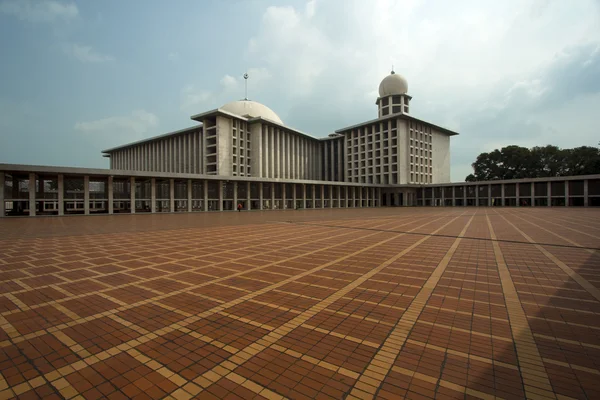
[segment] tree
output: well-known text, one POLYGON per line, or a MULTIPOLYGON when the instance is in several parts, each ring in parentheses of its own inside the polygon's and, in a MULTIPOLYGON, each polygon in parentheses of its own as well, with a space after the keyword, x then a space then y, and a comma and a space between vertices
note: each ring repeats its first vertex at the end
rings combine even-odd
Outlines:
POLYGON ((547 177, 595 174, 600 173, 600 148, 585 146, 572 149, 560 149, 559 147, 550 145, 529 149, 513 145, 487 153, 481 153, 472 165, 474 173, 467 176, 465 180, 470 182, 477 181, 547 177))

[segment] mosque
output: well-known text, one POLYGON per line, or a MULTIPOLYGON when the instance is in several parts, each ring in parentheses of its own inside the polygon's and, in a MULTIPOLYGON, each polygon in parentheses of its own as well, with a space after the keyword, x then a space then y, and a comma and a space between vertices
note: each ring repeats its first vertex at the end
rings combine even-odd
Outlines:
POLYGON ((219 108, 190 116, 198 124, 188 128, 102 151, 103 156, 109 158, 110 169, 99 169, 0 164, 0 217, 8 215, 25 215, 158 212, 234 210, 239 203, 246 210, 340 207, 365 207, 431 205, 459 206, 514 205, 586 205, 600 202, 599 178, 591 176, 593 191, 590 201, 587 177, 546 178, 543 182, 535 179, 487 183, 450 183, 450 138, 458 133, 412 116, 407 80, 393 71, 380 82, 376 118, 337 130, 324 138, 317 138, 288 126, 271 108, 247 98, 228 103, 219 108))

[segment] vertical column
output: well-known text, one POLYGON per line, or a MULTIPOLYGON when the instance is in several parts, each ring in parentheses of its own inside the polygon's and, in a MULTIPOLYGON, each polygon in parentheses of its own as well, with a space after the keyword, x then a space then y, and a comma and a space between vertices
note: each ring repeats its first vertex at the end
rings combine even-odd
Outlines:
MULTIPOLYGON (((64 213, 64 175, 60 174, 58 176, 58 215, 63 217, 64 213)), ((110 200, 110 195, 111 191, 109 191, 109 202, 110 200)), ((112 177, 109 178, 112 180, 112 177)), ((111 207, 110 204, 109 207, 111 207)))
POLYGON ((85 174, 84 179, 84 214, 89 216, 90 212, 90 206, 89 208, 90 201, 89 180, 89 176, 85 174))
POLYGON ((344 203, 344 207, 348 208, 348 197, 349 191, 348 186, 345 186, 344 192, 345 190, 344 203))
POLYGON ((363 187, 359 187, 358 190, 359 188, 359 207, 363 208, 363 187))
POLYGON ((435 188, 433 187, 431 187, 432 192, 431 193, 431 205, 434 206, 435 206, 435 188))
POLYGON ((0 218, 5 217, 6 212, 5 207, 5 193, 4 195, 5 187, 5 174, 4 172, 0 172, 0 218))
POLYGON ((467 186, 463 185, 463 206, 467 206, 467 186))
POLYGON ((237 211, 238 201, 238 191, 237 189, 238 183, 239 182, 235 181, 233 183, 233 207, 235 211, 237 211))
POLYGON ((491 196, 491 186, 493 185, 489 184, 488 185, 488 192, 487 205, 488 207, 492 205, 491 196))
POLYGON ((287 197, 286 188, 287 185, 284 183, 282 183, 282 209, 286 209, 287 208, 286 197, 287 197))
POLYGON ((456 205, 456 189, 455 191, 456 187, 454 186, 452 186, 452 207, 455 207, 456 205))
POLYGON ((108 176, 107 181, 107 187, 108 207, 108 214, 110 215, 114 213, 114 195, 113 178, 112 176, 108 176))
POLYGON ((440 187, 441 193, 441 206, 445 206, 445 187, 440 187))
POLYGON ((275 191, 276 185, 279 183, 272 183, 271 186, 271 208, 273 211, 276 207, 275 204, 275 195, 276 189, 275 191))
POLYGON ((136 196, 136 192, 135 194, 136 186, 135 177, 131 177, 130 180, 130 204, 131 202, 130 213, 134 215, 136 208, 135 202, 136 196))
POLYGON ((267 130, 269 134, 269 162, 270 160, 269 173, 270 171, 269 177, 275 177, 275 158, 276 154, 274 143, 274 137, 275 135, 274 128, 269 126, 267 130))
POLYGON ((170 189, 169 198, 170 204, 169 206, 170 212, 175 212, 175 186, 174 179, 170 179, 170 184, 169 191, 170 189))
MULTIPOLYGON (((329 204, 330 208, 333 208, 333 194, 334 186, 331 186, 329 190, 330 196, 330 202, 329 204)), ((337 201, 338 207, 339 209, 340 197, 340 191, 339 193, 340 188, 339 186, 335 186, 337 193, 337 201)))
POLYGON ((515 188, 516 202, 516 206, 519 207, 520 205, 520 192, 519 187, 520 189, 520 185, 521 184, 517 183, 514 185, 516 186, 515 188))
POLYGON ((151 178, 151 213, 156 213, 156 178, 151 178))
POLYGON ((547 184, 547 206, 551 206, 552 201, 551 185, 551 181, 548 181, 547 184))
POLYGON ((316 185, 312 184, 314 185, 311 185, 312 189, 312 207, 313 209, 316 208, 316 185))
POLYGON ((36 191, 36 177, 35 173, 30 173, 29 176, 29 182, 28 186, 29 192, 29 215, 31 216, 35 216, 36 214, 36 203, 35 199, 36 191))
POLYGON ((297 192, 296 183, 293 183, 292 186, 293 205, 292 209, 296 209, 297 201, 297 192))
POLYGON ((564 198, 565 206, 568 207, 569 205, 569 182, 567 179, 564 183, 565 200, 564 198))
POLYGON ((352 208, 355 208, 356 206, 356 187, 352 187, 351 192, 352 190, 352 208))
POLYGON ((500 206, 505 206, 505 185, 503 182, 501 185, 501 202, 500 206))
POLYGON ((208 211, 208 182, 209 181, 205 180, 203 182, 203 211, 208 211))
POLYGON ((479 207, 479 186, 477 183, 475 186, 476 202, 476 207, 479 207))
POLYGON ((531 182, 531 206, 534 207, 535 205, 535 186, 534 182, 531 182))
POLYGON ((223 211, 223 182, 221 181, 217 181, 218 187, 218 198, 219 206, 218 204, 219 210, 219 211, 223 211))
POLYGON ((259 209, 262 210, 263 208, 263 183, 261 182, 259 182, 259 209))
MULTIPOLYGON (((192 211, 192 204, 193 200, 192 191, 192 180, 188 178, 186 187, 187 189, 187 211, 191 213, 192 211)), ((191 169, 193 164, 189 164, 191 169)))
POLYGON ((588 207, 589 205, 589 194, 588 179, 585 179, 584 182, 584 207, 588 207))
POLYGON ((303 186, 303 209, 306 209, 307 200, 306 191, 306 184, 302 184, 303 186))
POLYGON ((320 194, 321 200, 321 208, 324 208, 325 206, 325 194, 324 185, 322 184, 321 183, 320 188, 321 196, 320 194))
POLYGON ((247 194, 246 201, 246 210, 251 210, 251 182, 247 181, 249 182, 246 182, 246 190, 247 194))

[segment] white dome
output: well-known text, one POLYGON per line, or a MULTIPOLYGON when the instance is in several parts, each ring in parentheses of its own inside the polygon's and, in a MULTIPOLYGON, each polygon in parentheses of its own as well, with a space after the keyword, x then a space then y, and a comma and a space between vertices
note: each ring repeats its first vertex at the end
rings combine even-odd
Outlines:
POLYGON ((394 95, 406 94, 408 90, 407 80, 402 76, 392 71, 391 74, 384 78, 381 82, 379 88, 379 96, 384 97, 394 95))
POLYGON ((260 103, 249 100, 241 100, 235 101, 226 104, 219 109, 221 109, 230 113, 245 117, 260 117, 283 125, 282 121, 276 113, 268 107, 260 103))

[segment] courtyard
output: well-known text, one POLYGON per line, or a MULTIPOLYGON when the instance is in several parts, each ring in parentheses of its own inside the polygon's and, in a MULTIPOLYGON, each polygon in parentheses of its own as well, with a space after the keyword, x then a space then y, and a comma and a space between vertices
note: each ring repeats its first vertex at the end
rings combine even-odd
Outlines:
POLYGON ((0 219, 0 398, 219 399, 291 399, 493 398, 600 398, 600 209, 536 207, 506 208, 436 207, 408 208, 395 208, 26 218, 0 219))

